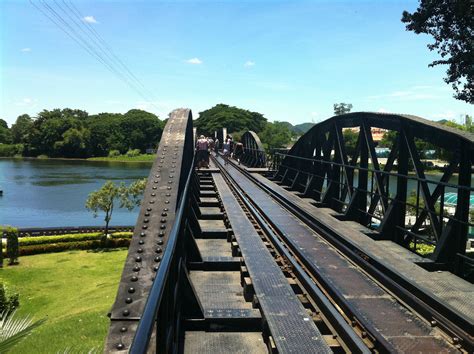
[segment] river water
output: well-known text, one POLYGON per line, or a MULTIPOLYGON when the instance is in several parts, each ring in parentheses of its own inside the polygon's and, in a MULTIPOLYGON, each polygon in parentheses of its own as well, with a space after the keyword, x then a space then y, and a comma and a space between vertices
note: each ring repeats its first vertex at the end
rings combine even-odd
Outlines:
MULTIPOLYGON (((39 227, 104 225, 102 213, 96 219, 85 207, 85 202, 89 193, 100 188, 105 181, 124 182, 128 184, 134 180, 148 176, 151 163, 136 163, 102 162, 79 160, 72 160, 0 159, 0 190, 3 190, 3 196, 0 196, 0 225, 10 225, 18 227, 39 227)), ((138 207, 131 211, 124 209, 114 209, 111 225, 134 225, 138 214, 138 207)))

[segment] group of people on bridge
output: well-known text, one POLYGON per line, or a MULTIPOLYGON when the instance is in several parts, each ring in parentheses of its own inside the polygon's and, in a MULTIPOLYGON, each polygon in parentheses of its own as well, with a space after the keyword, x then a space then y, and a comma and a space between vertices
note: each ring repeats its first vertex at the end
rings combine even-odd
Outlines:
MULTIPOLYGON (((199 139, 196 142, 196 165, 198 169, 203 168, 209 168, 209 162, 210 154, 213 150, 215 153, 216 158, 219 153, 220 143, 218 138, 214 140, 210 137, 205 137, 204 135, 200 135, 199 139)), ((224 160, 224 164, 227 165, 228 163, 228 158, 232 157, 236 158, 240 165, 240 157, 243 152, 243 146, 241 142, 235 143, 234 142, 231 135, 227 135, 222 145, 222 153, 224 160)))

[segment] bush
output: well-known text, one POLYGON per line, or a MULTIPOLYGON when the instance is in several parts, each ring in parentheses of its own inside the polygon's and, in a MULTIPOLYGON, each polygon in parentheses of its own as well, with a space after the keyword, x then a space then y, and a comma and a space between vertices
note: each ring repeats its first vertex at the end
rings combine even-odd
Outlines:
POLYGON ((43 154, 39 155, 36 157, 39 159, 48 159, 49 157, 47 155, 43 154))
POLYGON ((0 157, 12 157, 16 155, 21 155, 23 152, 23 145, 21 144, 0 144, 0 157))
POLYGON ((134 149, 132 150, 128 150, 126 154, 127 157, 135 157, 139 156, 141 152, 140 151, 139 149, 134 149))
MULTIPOLYGON (((22 256, 38 254, 46 253, 59 252, 70 250, 82 250, 97 249, 104 248, 103 243, 99 240, 89 240, 85 241, 63 242, 42 244, 32 245, 22 247, 20 253, 22 256)), ((105 248, 129 247, 130 243, 130 239, 118 238, 120 239, 109 239, 105 248)))
POLYGON ((7 315, 15 310, 19 305, 19 295, 20 294, 9 291, 9 290, 4 284, 0 284, 0 314, 6 313, 7 315))
MULTIPOLYGON (((101 233, 85 233, 81 234, 67 234, 51 236, 22 237, 19 240, 21 247, 25 246, 56 243, 63 242, 74 242, 94 240, 100 240, 103 234, 101 233)), ((133 233, 131 232, 118 232, 109 236, 114 239, 125 238, 131 238, 133 233)))
POLYGON ((6 254, 9 259, 9 264, 12 265, 18 263, 19 252, 18 229, 11 227, 6 227, 4 230, 4 234, 6 235, 7 243, 6 250, 6 254))
POLYGON ((118 150, 110 150, 108 154, 108 157, 116 157, 120 156, 120 151, 118 150))

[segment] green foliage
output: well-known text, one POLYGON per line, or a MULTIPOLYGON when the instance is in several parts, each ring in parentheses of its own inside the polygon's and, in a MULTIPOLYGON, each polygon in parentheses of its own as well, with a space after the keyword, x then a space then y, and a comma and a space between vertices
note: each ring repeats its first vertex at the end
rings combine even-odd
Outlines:
POLYGON ((403 12, 402 22, 406 23, 406 29, 417 34, 427 34, 432 36, 435 41, 427 45, 430 51, 437 50, 442 59, 433 61, 429 66, 448 65, 447 76, 444 81, 452 86, 455 92, 454 97, 472 104, 474 100, 474 48, 472 44, 474 27, 474 8, 472 0, 421 0, 418 8, 414 13, 403 12))
POLYGON ((435 249, 435 247, 434 245, 417 242, 416 246, 416 250, 414 242, 410 242, 410 243, 409 247, 417 253, 421 255, 425 256, 429 255, 433 253, 435 249))
POLYGON ((40 155, 38 155, 37 158, 40 159, 48 159, 49 158, 48 155, 42 154, 40 155))
POLYGON ((6 249, 6 253, 8 259, 9 257, 9 263, 10 265, 17 264, 18 262, 19 252, 18 229, 16 228, 11 227, 7 226, 7 227, 3 228, 3 232, 6 237, 7 242, 6 249))
POLYGON ((132 150, 128 150, 126 154, 127 157, 136 157, 140 155, 140 150, 138 149, 134 149, 132 150))
POLYGON ((0 144, 11 144, 13 140, 11 131, 8 127, 8 125, 6 121, 2 119, 0 119, 0 144))
POLYGON ((21 144, 4 144, 0 143, 0 157, 12 157, 19 154, 22 154, 23 150, 23 145, 21 144))
POLYGON ((156 159, 156 155, 154 154, 140 154, 140 155, 132 157, 127 157, 126 155, 122 155, 111 157, 95 157, 89 158, 86 160, 95 161, 105 161, 126 162, 152 162, 156 159))
POLYGON ((95 217, 97 217, 100 211, 104 212, 105 230, 104 235, 108 235, 108 227, 111 219, 115 204, 118 200, 119 204, 119 208, 124 208, 131 210, 140 204, 141 198, 140 198, 145 188, 146 183, 146 179, 139 180, 132 183, 127 187, 123 182, 118 185, 111 181, 107 181, 99 190, 91 192, 89 195, 85 205, 88 210, 92 211, 95 217))
POLYGON ((115 157, 120 156, 120 151, 118 150, 110 150, 108 154, 108 157, 115 157))
POLYGON ((20 342, 32 333, 33 330, 41 325, 47 319, 42 319, 37 321, 33 321, 28 315, 26 318, 17 318, 14 313, 9 314, 4 312, 0 314, 0 353, 7 353, 20 342))
POLYGON ((286 124, 282 122, 276 121, 272 123, 270 122, 266 123, 264 130, 259 134, 259 136, 262 142, 268 149, 286 147, 291 141, 292 133, 286 124))
POLYGON ((354 154, 356 149, 358 138, 358 133, 353 131, 352 129, 345 129, 343 132, 343 138, 345 143, 345 147, 346 153, 347 155, 352 157, 354 154))
MULTIPOLYGON (((72 242, 92 240, 100 240, 102 236, 102 233, 85 233, 81 234, 68 234, 48 236, 23 237, 19 238, 19 242, 21 247, 32 245, 45 244, 55 243, 62 242, 72 242)), ((131 232, 117 232, 110 235, 111 238, 131 238, 133 233, 131 232)))
POLYGON ((194 121, 194 125, 200 134, 204 134, 208 136, 214 136, 214 132, 226 126, 228 133, 251 130, 257 133, 261 132, 265 128, 265 124, 267 120, 262 114, 255 112, 224 104, 217 104, 217 105, 209 109, 199 113, 199 118, 194 121))
POLYGON ((21 115, 11 129, 12 141, 16 143, 21 143, 25 145, 24 156, 37 156, 46 155, 52 157, 69 157, 82 158, 92 156, 107 156, 108 152, 114 150, 124 153, 130 150, 138 150, 142 152, 149 148, 154 148, 159 141, 164 125, 156 115, 140 110, 131 110, 124 114, 115 114, 105 113, 89 116, 86 111, 67 109, 42 110, 34 120, 27 115, 21 115))
POLYGON ((13 312, 19 305, 19 294, 15 292, 10 291, 10 290, 4 283, 0 283, 0 314, 9 314, 13 312))
POLYGON ((333 106, 335 115, 340 115, 348 113, 352 110, 353 106, 352 104, 340 103, 338 104, 334 104, 333 106))
POLYGON ((25 256, 37 254, 48 253, 60 252, 74 250, 88 250, 108 248, 128 247, 130 243, 130 238, 109 238, 105 243, 103 239, 95 240, 76 241, 70 242, 60 242, 52 243, 36 244, 25 246, 21 248, 21 256, 25 256))

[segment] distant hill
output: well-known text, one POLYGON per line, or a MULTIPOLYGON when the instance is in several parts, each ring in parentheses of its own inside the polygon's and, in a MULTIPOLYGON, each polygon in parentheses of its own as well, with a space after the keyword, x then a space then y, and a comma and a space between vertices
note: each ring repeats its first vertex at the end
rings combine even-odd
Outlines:
POLYGON ((293 132, 299 135, 306 133, 314 124, 315 123, 310 123, 310 122, 293 125, 291 123, 284 121, 283 121, 279 123, 281 123, 285 125, 293 132))

